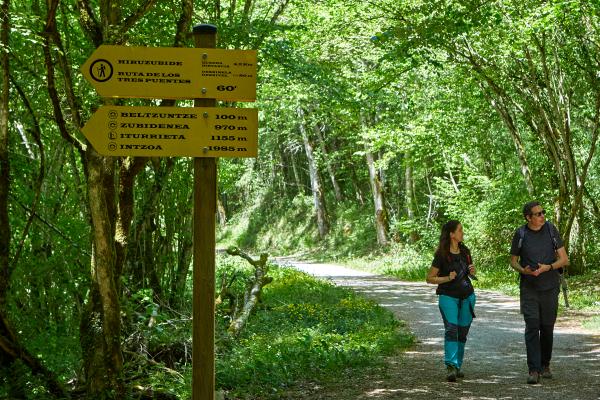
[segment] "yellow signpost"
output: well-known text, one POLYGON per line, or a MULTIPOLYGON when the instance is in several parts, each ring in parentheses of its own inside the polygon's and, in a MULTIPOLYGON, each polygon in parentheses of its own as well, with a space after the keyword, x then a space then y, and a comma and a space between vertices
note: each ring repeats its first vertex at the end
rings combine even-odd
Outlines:
POLYGON ((216 100, 241 101, 254 101, 256 97, 257 54, 255 50, 231 50, 215 49, 217 28, 213 25, 201 24, 193 28, 196 48, 156 48, 101 45, 81 67, 82 73, 102 97, 126 97, 172 99, 194 99, 195 108, 173 107, 146 107, 102 106, 81 130, 98 153, 107 156, 194 156, 194 217, 193 230, 194 242, 193 281, 192 400, 215 400, 214 308, 215 280, 215 233, 217 157, 257 157, 258 109, 240 108, 216 108, 216 100))
POLYGON ((81 72, 102 97, 126 97, 174 99, 207 98, 232 101, 254 101, 256 97, 257 50, 232 50, 208 48, 156 48, 101 45, 81 67, 81 72))
POLYGON ((201 108, 167 107, 145 107, 103 106, 96 112, 81 131, 100 154, 110 156, 149 156, 153 157, 176 156, 205 157, 257 157, 258 117, 258 110, 247 108, 225 108, 207 107, 201 108))

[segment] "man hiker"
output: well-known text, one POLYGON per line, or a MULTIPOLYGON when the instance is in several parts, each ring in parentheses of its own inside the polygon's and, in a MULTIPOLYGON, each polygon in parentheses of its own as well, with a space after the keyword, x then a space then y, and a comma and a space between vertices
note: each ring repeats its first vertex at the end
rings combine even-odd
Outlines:
POLYGON ((541 378, 553 378, 550 366, 553 344, 553 332, 557 314, 560 285, 560 269, 567 266, 569 261, 563 242, 556 227, 545 219, 545 211, 538 202, 533 201, 524 205, 522 213, 527 223, 516 230, 512 239, 510 264, 513 269, 520 273, 520 306, 525 322, 525 340, 529 373, 527 379, 527 383, 534 384, 539 382, 541 378))

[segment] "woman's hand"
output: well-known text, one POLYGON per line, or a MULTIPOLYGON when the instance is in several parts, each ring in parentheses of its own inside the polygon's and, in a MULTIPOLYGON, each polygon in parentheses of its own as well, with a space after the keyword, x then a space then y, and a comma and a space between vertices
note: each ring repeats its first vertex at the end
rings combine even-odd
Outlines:
POLYGON ((452 281, 456 278, 457 274, 456 271, 451 271, 449 274, 450 281, 452 281))
POLYGON ((472 264, 468 266, 469 274, 471 275, 475 275, 476 271, 475 266, 472 264))

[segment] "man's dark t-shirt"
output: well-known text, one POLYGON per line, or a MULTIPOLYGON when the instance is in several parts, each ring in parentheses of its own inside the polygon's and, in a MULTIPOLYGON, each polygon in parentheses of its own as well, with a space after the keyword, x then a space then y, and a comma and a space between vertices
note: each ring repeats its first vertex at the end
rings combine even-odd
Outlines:
MULTIPOLYGON (((540 230, 534 231, 525 226, 525 230, 520 249, 519 248, 519 241, 521 237, 518 228, 514 234, 511 246, 511 254, 519 257, 519 262, 522 267, 529 266, 537 269, 538 263, 545 264, 550 264, 557 261, 552 235, 556 239, 556 248, 558 249, 564 246, 563 242, 558 231, 555 226, 549 223, 545 223, 540 230)), ((521 274, 521 278, 520 283, 521 287, 527 287, 539 291, 547 290, 558 287, 560 277, 557 269, 542 273, 537 276, 525 275, 521 274)))

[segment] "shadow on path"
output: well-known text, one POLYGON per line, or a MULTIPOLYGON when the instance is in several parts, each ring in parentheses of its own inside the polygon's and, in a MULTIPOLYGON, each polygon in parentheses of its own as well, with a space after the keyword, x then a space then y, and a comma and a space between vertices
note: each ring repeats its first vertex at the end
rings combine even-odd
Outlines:
POLYGON ((465 351, 464 378, 455 383, 445 383, 445 370, 443 364, 443 326, 437 305, 434 285, 400 281, 393 278, 375 275, 334 265, 282 261, 282 265, 288 265, 318 277, 331 280, 337 285, 351 288, 390 310, 399 319, 405 321, 417 339, 417 344, 407 352, 389 359, 386 377, 365 382, 358 388, 344 388, 334 396, 317 391, 304 398, 317 399, 543 399, 579 400, 600 399, 600 333, 587 331, 571 324, 564 324, 559 317, 555 330, 554 347, 552 364, 554 379, 545 379, 538 385, 525 385, 527 371, 524 340, 524 323, 519 311, 518 300, 494 292, 477 290, 476 318, 473 322, 465 351))

